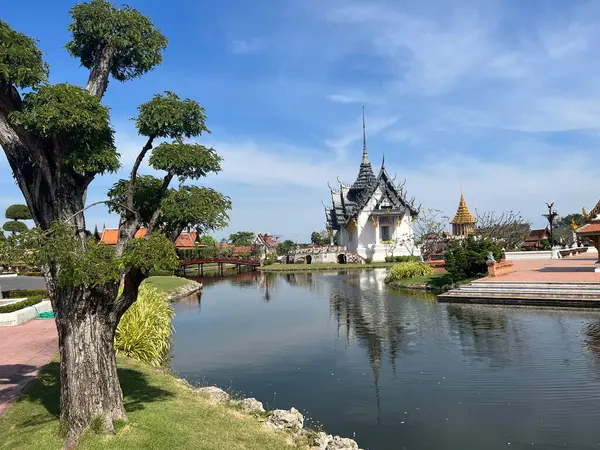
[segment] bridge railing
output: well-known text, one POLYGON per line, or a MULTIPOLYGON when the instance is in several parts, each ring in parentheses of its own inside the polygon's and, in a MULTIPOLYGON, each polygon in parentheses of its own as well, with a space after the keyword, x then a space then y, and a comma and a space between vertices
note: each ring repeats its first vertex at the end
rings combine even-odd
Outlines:
POLYGON ((191 258, 179 262, 179 267, 183 266, 201 264, 228 264, 243 265, 260 266, 260 261, 252 259, 228 258, 191 258))

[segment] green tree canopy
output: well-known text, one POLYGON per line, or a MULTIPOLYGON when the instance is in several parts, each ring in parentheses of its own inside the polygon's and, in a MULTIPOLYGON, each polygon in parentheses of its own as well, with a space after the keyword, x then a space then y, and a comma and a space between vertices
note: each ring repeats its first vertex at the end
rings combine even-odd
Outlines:
POLYGON ((35 40, 14 30, 5 22, 0 19, 0 41, 2 44, 0 47, 0 80, 11 83, 20 88, 32 87, 47 80, 48 73, 48 66, 43 61, 42 56, 42 52, 37 48, 35 40))
POLYGON ((284 255, 291 251, 295 249, 295 245, 293 241, 288 239, 282 242, 277 245, 277 253, 280 255, 284 255))
POLYGON ((201 245, 214 246, 215 246, 217 242, 216 241, 212 236, 208 235, 203 235, 199 237, 199 242, 201 245))
MULTIPOLYGON (((118 9, 105 0, 92 0, 88 3, 79 3, 70 10, 72 21, 69 28, 72 34, 72 39, 65 47, 73 57, 78 58, 83 66, 91 70, 90 80, 100 62, 110 69, 103 76, 101 82, 101 91, 92 93, 100 96, 104 93, 108 80, 108 72, 115 80, 124 81, 139 77, 162 62, 162 52, 167 46, 167 39, 152 23, 149 18, 143 15, 138 11, 128 6, 118 9)), ((93 90, 88 82, 88 89, 93 90)))
POLYGON ((241 231, 234 233, 230 234, 228 241, 232 244, 236 246, 250 246, 255 238, 255 233, 248 231, 241 231))
POLYGON ((15 204, 9 206, 6 210, 5 214, 5 218, 13 220, 29 220, 32 218, 29 209, 26 205, 19 204, 15 204))
MULTIPOLYGON (((229 198, 210 188, 191 186, 181 186, 177 189, 168 189, 165 194, 161 196, 161 187, 164 183, 159 179, 148 175, 137 177, 134 195, 134 208, 138 211, 141 224, 146 227, 153 225, 162 229, 174 242, 184 229, 194 229, 204 232, 222 228, 227 225, 229 218, 226 212, 231 209, 231 202, 229 198)), ((129 180, 120 180, 109 190, 109 196, 112 200, 108 207, 111 212, 123 213, 123 206, 126 202, 129 180)))
POLYGON ((3 228, 5 231, 10 232, 13 234, 17 233, 21 233, 27 231, 28 229, 26 224, 22 222, 18 221, 10 221, 5 223, 4 222, 3 228))
POLYGON ((311 243, 318 245, 327 245, 329 242, 329 238, 327 232, 328 231, 315 231, 311 233, 311 243))

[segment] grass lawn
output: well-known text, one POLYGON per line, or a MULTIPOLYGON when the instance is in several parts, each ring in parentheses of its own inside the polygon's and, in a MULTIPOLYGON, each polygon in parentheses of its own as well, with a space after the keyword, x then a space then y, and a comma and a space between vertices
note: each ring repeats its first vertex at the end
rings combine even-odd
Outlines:
POLYGON ((189 280, 180 277, 174 276, 152 276, 147 278, 144 282, 154 287, 161 292, 165 292, 165 293, 183 286, 189 283, 189 280))
MULTIPOLYGON (((118 357, 119 377, 123 391, 129 422, 120 428, 115 436, 109 436, 88 431, 80 442, 79 449, 184 449, 229 450, 233 449, 260 450, 275 450, 296 448, 286 442, 287 436, 266 429, 257 419, 240 413, 231 407, 211 405, 201 396, 195 394, 166 373, 124 357, 118 357)), ((39 376, 0 418, 0 448, 15 449, 55 450, 64 446, 64 439, 59 432, 59 371, 57 362, 51 362, 42 369, 39 376)))
POLYGON ((392 283, 388 283, 387 286, 394 288, 409 288, 412 286, 418 285, 422 286, 424 285, 433 290, 447 290, 452 285, 452 281, 445 272, 437 272, 433 274, 425 276, 420 276, 408 279, 398 280, 392 283))
POLYGON ((349 264, 327 263, 303 264, 274 264, 258 268, 264 271, 303 271, 326 270, 339 270, 356 269, 379 268, 387 268, 393 266, 395 263, 383 262, 372 262, 374 263, 360 264, 349 264))

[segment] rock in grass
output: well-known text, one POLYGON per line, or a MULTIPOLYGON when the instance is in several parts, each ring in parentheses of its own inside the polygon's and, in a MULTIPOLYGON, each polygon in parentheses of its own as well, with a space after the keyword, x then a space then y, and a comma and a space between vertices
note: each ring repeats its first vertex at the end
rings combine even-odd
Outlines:
POLYGON ((240 401, 236 401, 235 404, 239 406, 242 411, 247 412, 260 412, 258 413, 266 412, 261 402, 254 398, 246 398, 240 401))
POLYGON ((357 443, 353 440, 348 438, 343 438, 336 435, 327 445, 324 450, 358 450, 359 448, 357 443))
POLYGON ((328 435, 324 432, 319 432, 314 439, 314 441, 315 445, 309 450, 327 450, 327 445, 328 447, 329 442, 333 440, 333 436, 332 435, 328 435))
POLYGON ((214 386, 206 387, 196 389, 195 392, 202 394, 207 394, 211 401, 215 403, 224 403, 228 402, 230 397, 228 393, 219 388, 214 386))
POLYGON ((289 409, 291 410, 274 410, 271 415, 267 418, 266 425, 272 428, 280 430, 288 429, 291 430, 299 430, 303 428, 304 419, 302 415, 299 411, 294 408, 289 409))

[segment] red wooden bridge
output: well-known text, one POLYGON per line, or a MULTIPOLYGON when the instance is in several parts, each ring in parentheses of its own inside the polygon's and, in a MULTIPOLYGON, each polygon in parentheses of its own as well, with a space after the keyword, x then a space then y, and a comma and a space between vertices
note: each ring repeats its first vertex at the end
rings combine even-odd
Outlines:
POLYGON ((194 258, 183 260, 179 262, 179 269, 185 274, 186 267, 191 266, 197 266, 199 276, 204 276, 204 264, 217 264, 219 274, 223 275, 223 268, 225 264, 235 265, 238 272, 241 272, 241 267, 245 266, 250 267, 254 270, 261 265, 260 260, 232 258, 223 257, 221 258, 194 258))

